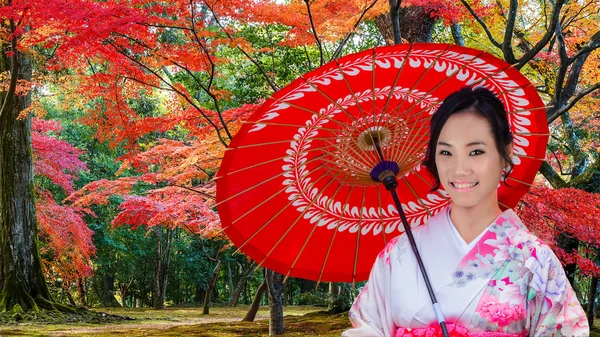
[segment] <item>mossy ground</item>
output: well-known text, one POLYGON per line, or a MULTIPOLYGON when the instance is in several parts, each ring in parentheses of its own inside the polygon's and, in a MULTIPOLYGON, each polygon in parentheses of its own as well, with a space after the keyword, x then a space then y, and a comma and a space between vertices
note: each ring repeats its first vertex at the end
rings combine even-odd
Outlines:
MULTIPOLYGON (((99 315, 99 319, 106 319, 95 323, 85 322, 75 322, 67 324, 44 323, 40 321, 24 323, 14 323, 0 325, 0 336, 29 336, 33 337, 52 336, 65 336, 116 337, 120 336, 133 337, 149 336, 162 337, 188 336, 199 337, 257 337, 268 336, 268 308, 264 306, 260 309, 255 322, 241 322, 240 320, 245 314, 248 306, 241 306, 237 308, 219 307, 211 308, 209 315, 202 315, 202 308, 190 307, 182 308, 170 307, 163 310, 118 308, 90 310, 99 315), (119 324, 117 318, 128 316, 136 320, 121 320, 119 324)), ((299 306, 288 306, 284 310, 285 337, 296 336, 310 336, 339 337, 342 331, 350 327, 346 313, 332 315, 322 311, 322 308, 299 306)), ((596 320, 596 326, 592 331, 591 337, 600 337, 600 320, 596 320)))
MULTIPOLYGON (((83 336, 106 337, 125 336, 129 337, 146 336, 203 336, 207 337, 260 336, 268 336, 269 307, 261 307, 254 322, 240 322, 247 310, 248 306, 240 306, 236 308, 222 307, 212 307, 209 315, 202 315, 202 308, 192 307, 170 307, 163 310, 119 308, 111 308, 93 309, 89 311, 99 315, 100 319, 104 318, 106 322, 77 321, 67 324, 60 323, 57 316, 55 321, 48 319, 24 323, 12 322, 0 325, 0 336, 30 336, 34 337, 49 336, 83 336), (113 317, 130 317, 136 320, 118 320, 113 317)), ((330 315, 320 311, 324 308, 304 306, 288 306, 284 308, 286 336, 340 336, 341 332, 350 326, 347 314, 330 315)))

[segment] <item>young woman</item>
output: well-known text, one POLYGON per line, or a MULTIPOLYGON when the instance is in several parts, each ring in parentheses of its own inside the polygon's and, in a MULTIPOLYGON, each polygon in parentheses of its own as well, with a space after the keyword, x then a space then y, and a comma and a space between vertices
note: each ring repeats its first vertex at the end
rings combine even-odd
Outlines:
MULTIPOLYGON (((436 179, 435 190, 441 185, 451 198, 451 204, 430 219, 427 224, 414 229, 415 239, 447 323, 450 336, 492 337, 527 336, 590 336, 587 319, 558 259, 549 247, 529 231, 511 209, 503 211, 498 207, 497 190, 499 183, 506 183, 505 171, 508 175, 511 169, 512 137, 503 104, 491 91, 481 88, 465 88, 449 96, 431 119, 430 140, 424 164, 436 179)), ((343 337, 366 336, 400 337, 405 336, 442 336, 424 281, 406 235, 401 235, 389 243, 377 258, 367 283, 356 300, 349 313, 353 328, 344 332, 343 337)))

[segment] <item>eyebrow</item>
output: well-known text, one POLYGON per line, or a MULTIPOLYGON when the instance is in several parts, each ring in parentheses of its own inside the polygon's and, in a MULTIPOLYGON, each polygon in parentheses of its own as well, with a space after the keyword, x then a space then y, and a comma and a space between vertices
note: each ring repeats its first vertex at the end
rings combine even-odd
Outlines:
MULTIPOLYGON (((474 141, 476 142, 471 142, 467 144, 467 146, 484 145, 484 146, 486 145, 485 142, 481 141, 474 141)), ((452 147, 452 145, 448 143, 444 142, 438 142, 437 146, 438 145, 450 147, 452 147)))

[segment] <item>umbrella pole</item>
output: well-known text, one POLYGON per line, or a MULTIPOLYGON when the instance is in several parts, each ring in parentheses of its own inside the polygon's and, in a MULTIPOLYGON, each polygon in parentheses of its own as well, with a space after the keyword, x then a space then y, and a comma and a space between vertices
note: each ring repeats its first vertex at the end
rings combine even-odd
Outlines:
MULTIPOLYGON (((396 178, 396 173, 389 169, 383 171, 379 177, 379 181, 381 181, 385 187, 391 194, 404 226, 406 234, 408 238, 416 258, 423 277, 431 300, 436 317, 440 325, 444 337, 448 337, 449 336, 444 316, 441 310, 441 307, 437 300, 430 281, 422 259, 417 247, 411 228, 409 225, 401 205, 396 189, 398 185, 396 178)), ((382 152, 380 148, 377 138, 374 143, 383 165, 384 163, 382 152)))

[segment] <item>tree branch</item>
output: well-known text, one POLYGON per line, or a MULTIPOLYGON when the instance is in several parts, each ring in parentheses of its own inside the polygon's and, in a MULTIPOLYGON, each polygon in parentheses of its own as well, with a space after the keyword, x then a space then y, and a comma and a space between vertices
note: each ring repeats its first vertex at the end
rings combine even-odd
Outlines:
POLYGON ((19 67, 18 56, 19 52, 17 46, 17 38, 14 34, 16 27, 13 19, 10 19, 9 25, 12 38, 10 40, 11 49, 10 64, 11 65, 9 86, 7 91, 5 95, 5 98, 0 111, 0 133, 4 132, 3 130, 4 120, 9 114, 9 110, 12 109, 13 101, 16 94, 16 89, 18 80, 19 72, 19 67))
POLYGON ((573 178, 570 182, 571 186, 581 186, 589 184, 595 173, 595 172, 600 170, 600 158, 596 158, 596 160, 592 163, 580 174, 573 178))
POLYGON ((390 10, 390 14, 392 23, 392 27, 394 40, 394 44, 400 44, 402 41, 400 26, 399 20, 401 5, 401 0, 389 0, 390 10))
POLYGON ((547 120, 549 124, 572 108, 577 102, 587 95, 596 90, 600 89, 600 82, 595 84, 580 92, 571 99, 568 104, 563 107, 559 109, 554 110, 552 114, 547 117, 547 120))
POLYGON ((587 44, 579 50, 576 54, 571 57, 571 63, 583 56, 599 48, 600 48, 600 31, 599 31, 595 33, 587 44))
POLYGON ((553 188, 561 188, 568 187, 568 185, 554 170, 548 162, 544 161, 541 166, 539 172, 543 175, 553 188))
POLYGON ((502 49, 505 61, 511 64, 517 63, 512 48, 512 39, 514 31, 517 11, 518 9, 518 0, 510 0, 509 12, 508 13, 507 25, 505 29, 505 33, 504 38, 502 45, 502 49))
POLYGON ((465 46, 465 43, 460 24, 459 24, 455 22, 451 26, 451 32, 454 40, 457 45, 461 46, 465 46))
MULTIPOLYGON (((247 59, 253 63, 263 75, 265 79, 273 91, 278 91, 280 88, 274 83, 266 72, 263 68, 258 62, 258 61, 253 59, 249 54, 236 43, 236 47, 247 57, 247 59)), ((207 4, 208 9, 209 9, 214 17, 217 24, 221 29, 227 36, 231 41, 234 41, 233 36, 223 27, 218 18, 218 17, 211 6, 207 4)))
POLYGON ((304 0, 305 4, 306 4, 309 20, 314 37, 319 49, 320 62, 320 66, 324 64, 324 59, 323 48, 315 27, 314 22, 311 11, 309 0, 304 0))
POLYGON ((168 81, 167 81, 155 71, 151 69, 146 65, 140 62, 129 54, 127 51, 122 49, 109 40, 106 42, 111 45, 118 52, 139 66, 152 74, 178 94, 200 113, 207 121, 216 131, 219 139, 222 144, 226 147, 228 146, 227 142, 221 137, 220 131, 218 127, 201 108, 194 103, 189 96, 180 91, 176 88, 168 81))
POLYGON ((470 13, 473 17, 480 25, 484 30, 490 41, 494 46, 502 50, 502 46, 492 35, 489 29, 485 23, 483 21, 475 12, 471 7, 465 0, 461 0, 461 2, 470 13))
POLYGON ((558 24, 560 20, 560 12, 565 0, 557 0, 554 6, 551 16, 550 26, 541 40, 538 41, 535 46, 521 57, 518 61, 515 67, 518 69, 520 69, 525 65, 546 46, 551 39, 558 24))
POLYGON ((560 174, 564 176, 569 175, 571 175, 571 172, 563 172, 563 170, 562 165, 555 152, 553 151, 551 151, 554 157, 555 158, 558 165, 559 166, 560 174))
MULTIPOLYGON (((191 20, 191 30, 195 40, 205 54, 209 62, 210 68, 209 75, 210 73, 209 82, 206 89, 210 90, 213 81, 215 68, 215 64, 209 51, 199 37, 195 28, 195 24, 196 20, 195 21, 194 1, 190 0, 191 20)), ((209 69, 208 65, 206 68, 209 69)))
POLYGON ((216 199, 216 196, 198 190, 182 185, 181 185, 174 184, 169 186, 177 187, 199 194, 207 198, 212 199, 216 199))
POLYGON ((353 27, 353 30, 349 33, 346 36, 338 46, 332 56, 330 60, 331 61, 339 57, 343 49, 343 48, 349 39, 355 32, 356 29, 361 22, 364 16, 378 1, 379 0, 374 0, 371 4, 365 8, 356 22, 353 27))

